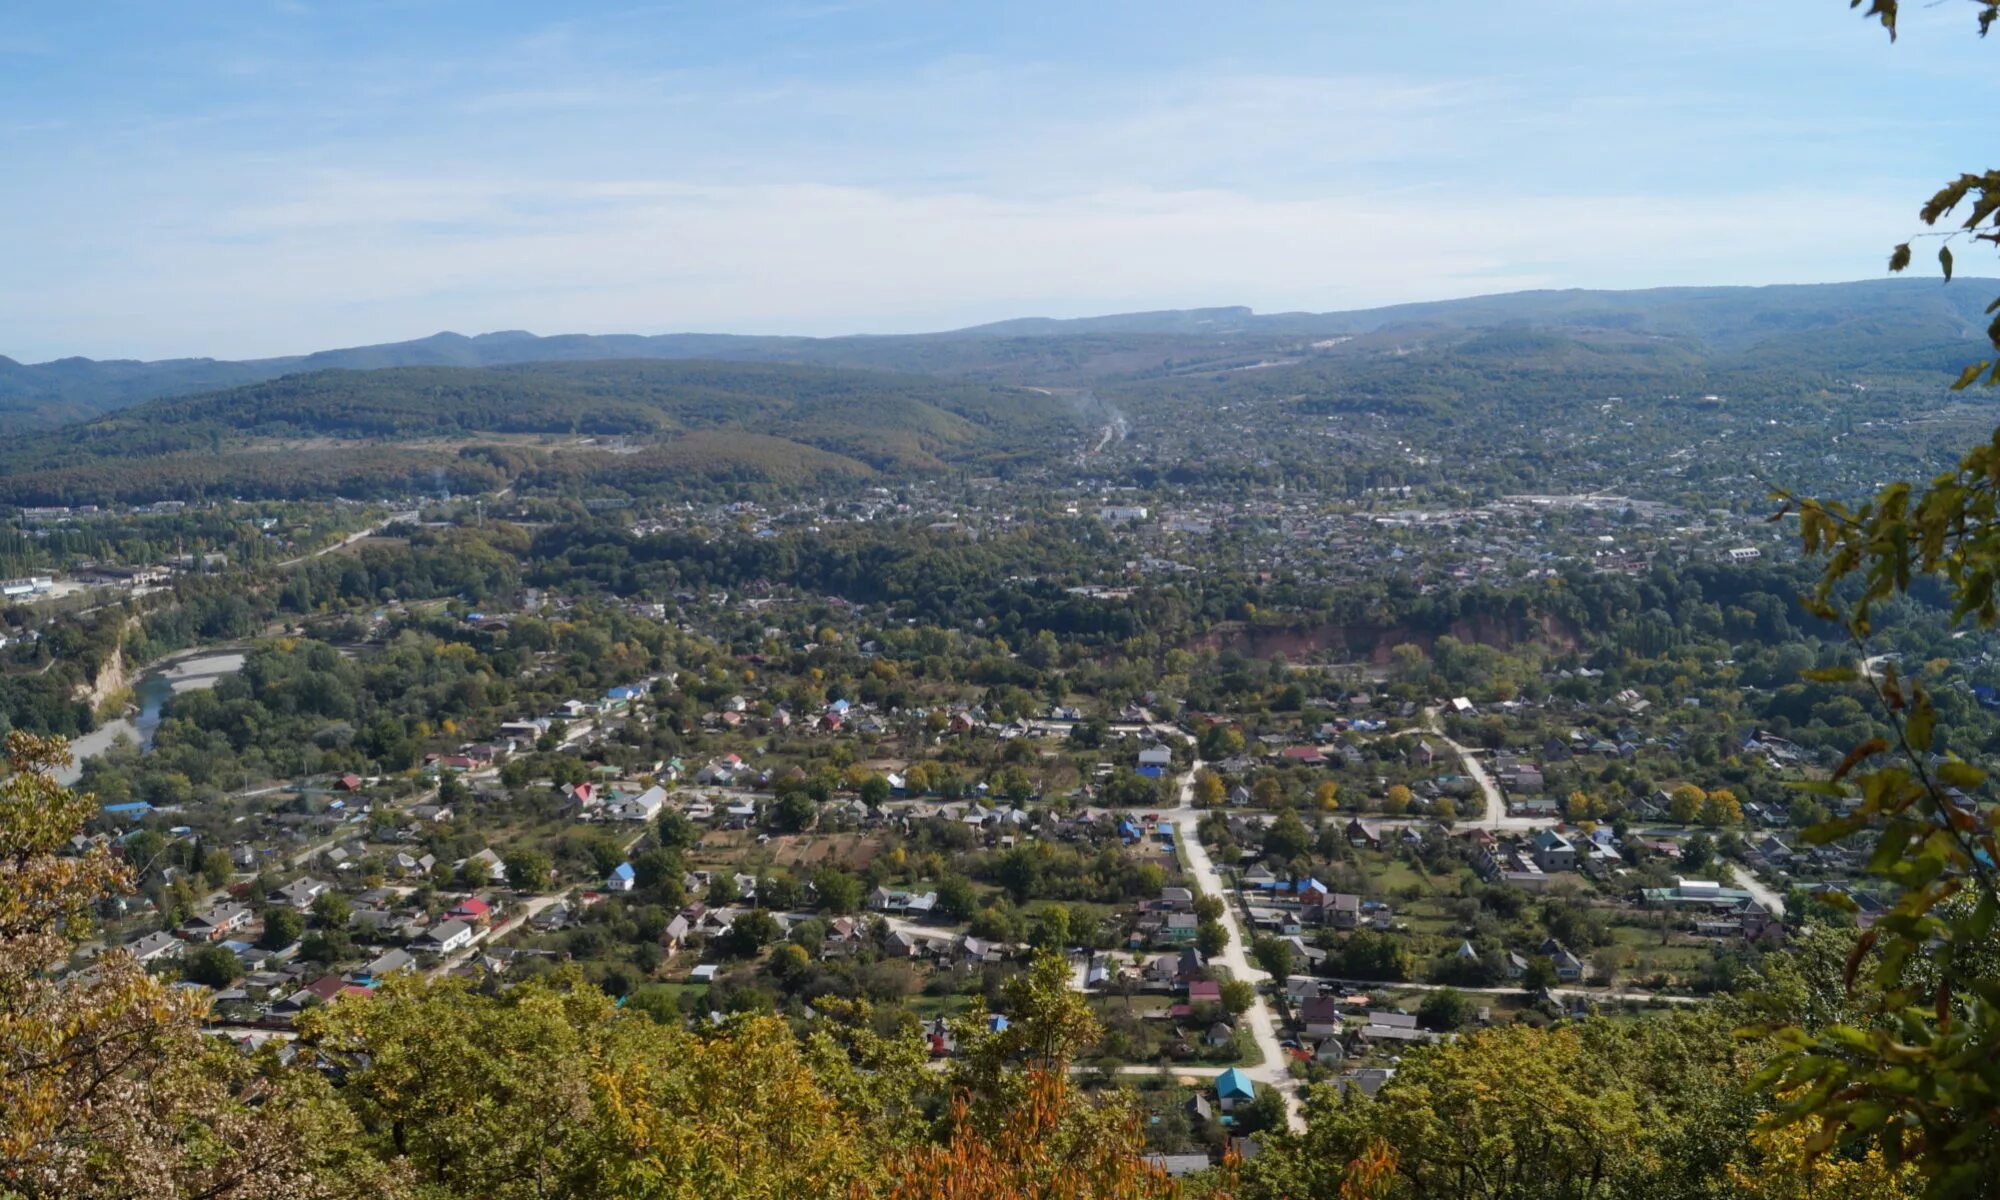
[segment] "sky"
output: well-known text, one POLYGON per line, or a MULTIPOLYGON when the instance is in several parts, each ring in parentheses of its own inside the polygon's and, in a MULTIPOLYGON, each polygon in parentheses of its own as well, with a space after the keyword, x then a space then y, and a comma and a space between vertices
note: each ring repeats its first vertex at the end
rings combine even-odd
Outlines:
POLYGON ((459 331, 889 333, 951 328, 996 319, 1239 304, 1265 311, 1322 311, 1533 288, 1789 283, 1877 277, 1931 190, 1979 160, 2000 80, 1966 3, 1909 4, 1896 45, 1837 0, 1149 0, 715 0, 703 3, 327 0, 99 3, 17 6, 0 26, 0 353, 28 363, 62 356, 251 358, 459 331))

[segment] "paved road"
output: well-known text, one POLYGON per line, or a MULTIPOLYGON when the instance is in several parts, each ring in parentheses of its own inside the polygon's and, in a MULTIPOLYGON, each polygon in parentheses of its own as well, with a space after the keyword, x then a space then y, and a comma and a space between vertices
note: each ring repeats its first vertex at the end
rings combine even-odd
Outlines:
POLYGON ((1775 916, 1783 917, 1785 913, 1784 898, 1755 876, 1754 872, 1738 864, 1730 863, 1726 865, 1737 885, 1749 892, 1758 903, 1775 916))
MULTIPOLYGON (((1314 976, 1294 976, 1290 978, 1343 987, 1355 992, 1383 992, 1408 990, 1429 991, 1452 990, 1471 995, 1492 995, 1523 996, 1523 990, 1518 987, 1471 987, 1413 982, 1384 983, 1361 980, 1337 980, 1314 976)), ((1556 987, 1548 990, 1555 999, 1581 998, 1602 1003, 1644 1003, 1655 1000, 1670 1004, 1697 1004, 1707 1002, 1705 997, 1656 993, 1646 990, 1609 988, 1556 987)))
POLYGON ((1561 822, 1556 818, 1512 817, 1507 815, 1504 795, 1470 748, 1463 746, 1444 734, 1438 721, 1438 711, 1428 707, 1425 711, 1425 730, 1446 745, 1458 758, 1461 770, 1478 785, 1484 801, 1484 810, 1480 820, 1458 823, 1457 828, 1479 828, 1497 832, 1521 832, 1551 827, 1561 822))
POLYGON ((318 550, 276 563, 276 569, 289 568, 345 548, 374 535, 389 525, 400 521, 415 522, 420 514, 413 512, 401 512, 393 514, 371 525, 348 535, 337 542, 318 550))
MULTIPOLYGON (((1224 901, 1222 923, 1229 933, 1229 943, 1220 958, 1233 977, 1257 985, 1269 980, 1267 973, 1251 965, 1247 952, 1247 935, 1229 893, 1197 831, 1200 817, 1192 805, 1193 779, 1204 764, 1198 758, 1180 781, 1178 803, 1180 838, 1199 891, 1217 896, 1224 901)), ((1287 1071, 1288 1061, 1279 1040, 1270 1006, 1261 989, 1243 1017, 1262 1056, 1261 1065, 1245 1070, 1256 1081, 1278 1089, 1284 1099, 1293 1128, 1303 1128, 1297 1084, 1287 1071)))
POLYGON ((484 937, 446 958, 428 974, 433 978, 440 977, 464 963, 523 926, 536 915, 562 899, 561 895, 535 896, 517 904, 512 915, 489 929, 484 937))

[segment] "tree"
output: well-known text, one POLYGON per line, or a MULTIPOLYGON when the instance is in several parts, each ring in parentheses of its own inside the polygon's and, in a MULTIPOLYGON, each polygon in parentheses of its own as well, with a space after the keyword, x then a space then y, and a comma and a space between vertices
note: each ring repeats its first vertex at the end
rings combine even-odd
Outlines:
POLYGON ((514 889, 521 892, 536 893, 547 890, 551 871, 551 860, 547 854, 538 849, 522 846, 510 852, 504 860, 507 880, 514 889))
POLYGON ((1285 802, 1285 793, 1282 785, 1276 777, 1267 775, 1256 781, 1251 790, 1253 802, 1260 808, 1274 809, 1281 807, 1285 802))
MULTIPOLYGON (((305 931, 305 918, 298 912, 288 907, 279 907, 266 912, 262 933, 258 941, 260 947, 272 950, 282 949, 298 941, 305 931)), ((225 950, 221 952, 230 958, 233 970, 234 955, 225 950)), ((232 975, 223 980, 223 986, 234 979, 232 975)))
POLYGON ((1728 790, 1716 790, 1708 794, 1701 803, 1697 818, 1702 825, 1712 828, 1718 828, 1741 824, 1743 816, 1740 804, 1728 790))
POLYGON ((1685 872, 1700 872, 1710 865, 1714 858, 1714 840, 1705 833, 1697 832, 1686 840, 1681 849, 1678 866, 1685 872))
POLYGON ((787 991, 795 991, 797 987, 810 973, 812 960, 805 948, 795 943, 787 942, 777 946, 772 952, 768 965, 771 976, 785 986, 787 991))
POLYGON ((1219 987, 1223 1007, 1233 1016, 1240 1015, 1253 1006, 1256 1000, 1255 987, 1249 981, 1232 979, 1223 982, 1219 987))
POLYGON ((803 790, 792 790, 781 795, 772 804, 768 819, 771 828, 785 832, 801 832, 811 826, 817 814, 817 808, 811 796, 803 790))
POLYGON ((1226 927, 1218 921, 1207 921, 1198 924, 1196 943, 1203 956, 1210 958, 1223 952, 1229 944, 1229 933, 1226 927))
POLYGON ((1384 802, 1384 812, 1391 815, 1398 815, 1407 812, 1413 800, 1413 794, 1407 786, 1400 784, 1394 784, 1387 789, 1384 802))
POLYGON ((1196 895, 1192 903, 1192 911, 1199 921, 1204 923, 1219 921, 1225 910, 1223 899, 1210 893, 1203 892, 1196 895))
POLYGON ((958 1096, 949 1115, 950 1139, 941 1145, 920 1144, 892 1156, 883 1200, 999 1200, 1033 1197, 1037 1200, 1167 1200, 1182 1193, 1164 1170, 1141 1157, 1147 1145, 1137 1113, 1128 1099, 1097 1105, 1075 1092, 1066 1072, 1035 1068, 1026 1073, 1017 1101, 999 1112, 979 1117, 966 1092, 958 1096))
POLYGON ((737 916, 729 930, 720 940, 721 948, 733 957, 751 957, 779 936, 780 930, 776 918, 766 909, 755 909, 737 916))
POLYGON ((941 916, 957 919, 963 919, 971 916, 977 907, 977 895, 970 881, 963 875, 949 874, 938 881, 936 909, 941 916))
POLYGON ((871 773, 861 784, 858 790, 859 798, 871 808, 879 809, 890 799, 891 787, 885 776, 871 773))
POLYGON ((355 1148, 395 1178, 410 1177, 425 1195, 517 1200, 557 1196, 808 1196, 866 1194, 882 1178, 878 1146, 907 1137, 901 1111, 934 1093, 914 1054, 872 1037, 866 1009, 842 1008, 810 1052, 775 1018, 747 1015, 713 1037, 693 1037, 677 1021, 659 1022, 667 1006, 643 985, 630 992, 628 1019, 596 988, 559 976, 528 981, 489 999, 459 981, 399 977, 366 1003, 341 1002, 312 1009, 300 1019, 300 1043, 343 1074, 340 1100, 369 1133, 355 1148), (879 1135, 860 1115, 872 1109, 883 1124, 879 1135))
MULTIPOLYGON (((190 951, 183 956, 181 970, 184 979, 215 989, 226 988, 242 975, 242 968, 235 954, 222 946, 208 945, 190 951)), ((302 927, 303 923, 296 913, 287 913, 302 927)))
POLYGON ((300 955, 304 960, 329 965, 352 957, 351 939, 345 930, 321 930, 308 933, 300 942, 300 955))
POLYGON ((1243 1112, 1240 1125, 1246 1132, 1269 1131, 1283 1131, 1287 1128, 1288 1116, 1287 1106, 1283 1094, 1277 1088, 1268 1085, 1257 1089, 1247 1110, 1243 1112))
POLYGON ((1214 808, 1223 804, 1227 794, 1226 786, 1221 776, 1215 772, 1205 768, 1195 773, 1194 782, 1193 802, 1198 807, 1214 808))
POLYGON ((1427 992, 1419 1007, 1418 1016, 1423 1028, 1443 1032, 1453 1031, 1466 1024, 1473 1015, 1471 1001, 1462 993, 1451 987, 1427 992))
POLYGON ((1891 1167, 1879 1147, 1872 1147, 1859 1157, 1813 1153, 1806 1130, 1795 1124, 1751 1133, 1750 1143, 1757 1160, 1752 1164, 1729 1164, 1729 1177, 1747 1200, 1818 1200, 1823 1197, 1869 1197, 1884 1200, 1906 1200, 1920 1195, 1921 1179, 1913 1164, 1891 1167))
POLYGON ((1315 790, 1315 799, 1317 808, 1323 812, 1329 812, 1337 810, 1339 806, 1339 786, 1335 781, 1322 781, 1315 790))
POLYGON ((1547 955, 1535 955, 1528 958, 1522 978, 1523 991, 1536 995, 1548 992, 1559 984, 1560 978, 1552 960, 1547 955))
POLYGON ((1669 795, 1669 814, 1676 823, 1690 824, 1695 822, 1707 797, 1706 791, 1695 785, 1684 783, 1672 789, 1669 795))
POLYGON ((233 876, 233 865, 228 851, 218 848, 203 851, 200 861, 199 871, 205 884, 212 888, 220 888, 227 884, 233 876))
POLYGON ((1036 912, 1031 926, 1030 943, 1038 949, 1059 951, 1071 945, 1071 922, 1068 908, 1060 904, 1051 904, 1036 912))
MULTIPOLYGON (((1660 1159, 1683 1131, 1646 1105, 1631 1082, 1638 1073, 1667 1070, 1673 1059, 1650 1038, 1634 1038, 1631 1046, 1596 1029, 1540 1029, 1518 1023, 1472 1033, 1403 1056, 1393 1079, 1371 1100, 1344 1097, 1335 1088, 1315 1089, 1307 1097, 1305 1134, 1284 1140, 1245 1165, 1243 1195, 1253 1200, 1278 1196, 1559 1197, 1726 1195, 1719 1163, 1669 1172, 1660 1159), (1393 1171, 1395 1186, 1351 1193, 1342 1188, 1349 1170, 1366 1179, 1382 1171, 1355 1169, 1372 1157, 1393 1171)), ((1693 1088, 1703 1100, 1729 1090, 1736 1080, 1680 1066, 1679 1086, 1693 1088)), ((1727 1029, 1712 1021, 1695 1044, 1726 1059, 1727 1029)), ((1739 1135, 1748 1122, 1740 1118, 1720 1132, 1739 1135)))
POLYGON ((1252 953, 1259 967, 1276 980, 1282 982, 1290 977, 1293 967, 1293 947, 1287 942, 1278 938, 1265 935, 1254 937, 1252 945, 1252 953))
POLYGON ((1288 863, 1307 854, 1314 845, 1314 836, 1295 812, 1288 810, 1279 814, 1266 829, 1264 839, 1264 853, 1266 858, 1288 863))
POLYGON ((842 869, 830 865, 820 867, 813 877, 814 887, 819 907, 831 913, 840 914, 853 912, 861 907, 864 897, 863 885, 857 878, 842 869))
POLYGON ((644 1013, 657 1024, 675 1026, 680 1023, 681 1015, 675 993, 667 986, 656 984, 649 984, 638 987, 626 995, 625 1010, 644 1013))
MULTIPOLYGON (((285 1070, 268 1056, 246 1057, 202 1035, 196 1022, 206 1000, 147 975, 127 954, 104 954, 85 972, 57 979, 45 968, 66 957, 87 929, 90 905, 130 887, 130 872, 100 847, 72 856, 65 846, 94 812, 95 804, 55 784, 50 772, 70 759, 62 742, 13 732, 4 741, 11 776, 0 781, 0 858, 7 882, 0 889, 0 1193, 96 1200, 137 1196, 200 1196, 226 1200, 329 1195, 324 1183, 335 1145, 353 1136, 354 1126, 313 1072, 285 1070)), ((195 951, 191 965, 211 978, 235 975, 234 958, 219 947, 207 947, 231 959, 226 968, 195 951)))
POLYGON ((352 906, 348 899, 340 893, 328 890, 314 898, 311 909, 314 924, 321 929, 346 929, 352 915, 352 906))
POLYGON ((668 808, 662 811, 655 820, 654 833, 659 846, 671 850, 685 850, 701 840, 702 829, 680 810, 668 808))
POLYGON ((1390 934, 1369 930, 1359 930, 1339 940, 1329 957, 1329 970, 1337 977, 1393 982, 1409 978, 1412 964, 1410 953, 1401 940, 1390 934))
MULTIPOLYGON (((654 846, 636 855, 630 860, 634 869, 634 883, 637 888, 650 894, 659 893, 661 902, 670 907, 678 907, 685 892, 683 877, 685 873, 685 863, 678 851, 661 846, 654 846)), ((514 873, 510 865, 510 879, 514 873)))

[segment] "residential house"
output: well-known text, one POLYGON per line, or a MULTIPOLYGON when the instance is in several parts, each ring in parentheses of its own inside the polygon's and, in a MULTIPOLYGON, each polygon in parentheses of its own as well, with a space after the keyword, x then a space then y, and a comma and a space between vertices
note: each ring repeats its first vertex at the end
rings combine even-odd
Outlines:
POLYGON ((1532 855, 1537 866, 1545 872, 1573 871, 1577 865, 1577 850, 1566 836, 1552 829, 1545 829, 1536 832, 1532 840, 1532 855))
POLYGON ((219 941, 228 935, 248 927, 252 923, 253 913, 248 907, 240 904, 226 903, 199 913, 176 929, 175 934, 185 940, 211 942, 219 941))
POLYGON ((1557 939, 1551 938, 1545 941, 1537 952, 1549 958, 1555 967, 1557 977, 1564 982, 1576 982, 1582 980, 1587 968, 1586 963, 1572 954, 1557 939))
POLYGON ((1177 1154, 1149 1153, 1145 1156, 1148 1164, 1162 1171, 1171 1178, 1180 1178, 1207 1170, 1214 1165, 1207 1153, 1177 1154))
POLYGON ((1341 1028, 1342 1018, 1337 1000, 1331 997, 1314 996, 1303 999, 1298 1006, 1299 1020, 1307 1035, 1322 1036, 1338 1033, 1341 1028))
POLYGON ((419 935, 408 947, 414 952, 438 954, 448 954, 469 944, 473 936, 473 927, 461 920, 447 920, 419 935))
POLYGON ((654 820, 666 805, 667 794, 663 787, 655 784, 636 796, 611 798, 601 806, 600 812, 603 819, 619 821, 644 822, 654 820))
POLYGON ((445 919, 460 921, 473 926, 484 926, 490 921, 493 914, 492 905, 487 901, 478 897, 469 897, 456 905, 445 914, 445 919))
POLYGON ((154 962, 170 959, 178 956, 185 942, 164 931, 148 934, 128 944, 124 948, 140 965, 149 965, 154 962))
POLYGON ((1216 1083, 1216 1105, 1224 1113, 1232 1112, 1241 1107, 1246 1107, 1255 1100, 1255 1086, 1250 1077, 1239 1068, 1231 1067, 1218 1077, 1216 1083))
POLYGON ((266 900, 273 905, 282 904, 301 910, 309 908, 318 897, 331 889, 332 884, 310 877, 303 877, 270 892, 266 900))
POLYGON ((870 909, 874 911, 923 917, 931 914, 937 902, 937 892, 914 893, 877 886, 870 894, 867 902, 870 909))
POLYGON ((363 978, 377 981, 402 972, 412 971, 416 969, 416 960, 413 955, 402 949, 391 949, 364 965, 357 974, 363 978))

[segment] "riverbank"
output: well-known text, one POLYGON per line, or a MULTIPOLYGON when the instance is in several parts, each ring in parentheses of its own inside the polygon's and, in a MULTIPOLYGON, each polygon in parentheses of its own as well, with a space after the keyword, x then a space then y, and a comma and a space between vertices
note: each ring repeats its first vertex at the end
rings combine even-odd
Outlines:
POLYGON ((232 647, 200 647, 168 656, 146 670, 132 687, 135 712, 103 723, 97 729, 71 741, 72 766, 54 773, 57 781, 68 786, 80 778, 84 760, 110 750, 122 738, 128 739, 143 752, 149 748, 166 700, 178 692, 211 688, 223 678, 242 669, 246 652, 232 647))

